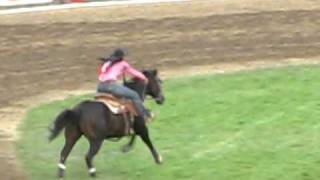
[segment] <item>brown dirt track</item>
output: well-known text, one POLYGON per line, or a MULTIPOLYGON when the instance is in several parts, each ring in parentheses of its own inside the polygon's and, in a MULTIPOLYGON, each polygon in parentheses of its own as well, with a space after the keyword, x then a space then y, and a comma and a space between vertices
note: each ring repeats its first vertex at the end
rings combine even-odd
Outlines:
POLYGON ((41 102, 45 102, 72 94, 90 89, 94 90, 96 81, 96 69, 98 62, 95 58, 108 53, 115 47, 121 46, 129 50, 131 62, 138 68, 160 68, 164 75, 188 74, 200 71, 208 72, 250 68, 292 63, 318 63, 320 54, 320 0, 297 0, 293 1, 281 0, 276 1, 242 0, 235 2, 230 1, 192 1, 188 3, 162 4, 142 6, 123 6, 88 9, 64 10, 52 12, 0 16, 0 96, 0 165, 1 179, 23 179, 23 175, 15 160, 14 147, 11 141, 15 131, 16 125, 27 109, 41 102))

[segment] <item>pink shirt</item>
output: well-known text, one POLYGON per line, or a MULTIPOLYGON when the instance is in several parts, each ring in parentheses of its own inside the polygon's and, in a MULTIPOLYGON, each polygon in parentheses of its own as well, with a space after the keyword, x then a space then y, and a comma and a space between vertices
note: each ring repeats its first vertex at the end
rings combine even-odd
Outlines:
POLYGON ((116 63, 109 67, 110 63, 111 62, 106 62, 100 67, 99 72, 99 79, 101 82, 110 81, 116 81, 121 79, 124 74, 128 74, 134 77, 142 80, 146 80, 146 78, 144 75, 144 74, 130 66, 129 63, 124 60, 121 61, 116 63))

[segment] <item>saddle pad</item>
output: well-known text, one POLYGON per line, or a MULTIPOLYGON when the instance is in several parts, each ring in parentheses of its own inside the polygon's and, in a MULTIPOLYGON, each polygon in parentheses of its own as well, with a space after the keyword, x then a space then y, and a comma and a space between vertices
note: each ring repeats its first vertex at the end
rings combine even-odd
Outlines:
POLYGON ((122 99, 112 96, 114 95, 103 93, 99 93, 95 95, 96 102, 97 101, 104 103, 114 114, 119 114, 127 112, 130 112, 134 114, 135 115, 137 115, 137 113, 131 101, 130 100, 122 99))
POLYGON ((111 111, 112 113, 116 114, 120 114, 126 112, 127 112, 127 110, 124 105, 122 105, 119 103, 115 103, 114 101, 110 101, 103 99, 96 99, 96 101, 104 103, 111 111))

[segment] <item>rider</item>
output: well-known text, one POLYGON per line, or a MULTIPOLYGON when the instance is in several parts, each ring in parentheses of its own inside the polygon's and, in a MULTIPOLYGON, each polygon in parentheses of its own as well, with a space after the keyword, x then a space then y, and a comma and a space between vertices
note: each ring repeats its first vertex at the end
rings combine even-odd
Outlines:
POLYGON ((109 93, 117 97, 121 97, 126 98, 132 100, 139 116, 146 120, 150 118, 150 114, 148 110, 144 107, 143 102, 138 93, 122 85, 117 83, 117 80, 121 79, 125 74, 129 74, 135 78, 142 80, 147 84, 148 80, 145 75, 131 66, 124 57, 126 55, 124 51, 120 48, 114 50, 114 52, 107 58, 101 58, 104 62, 99 68, 99 83, 97 87, 97 92, 105 93, 109 93))

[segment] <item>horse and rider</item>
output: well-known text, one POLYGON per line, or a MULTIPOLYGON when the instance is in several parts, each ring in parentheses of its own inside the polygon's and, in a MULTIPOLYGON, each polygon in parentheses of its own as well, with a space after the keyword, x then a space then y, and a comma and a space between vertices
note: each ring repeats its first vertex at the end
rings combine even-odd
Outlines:
POLYGON ((125 58, 126 54, 121 48, 115 50, 110 56, 99 59, 103 61, 99 67, 99 82, 97 86, 97 92, 95 98, 90 100, 84 100, 71 109, 65 109, 57 116, 50 130, 49 140, 51 141, 58 136, 60 132, 64 129, 65 143, 60 155, 60 160, 58 166, 58 177, 64 177, 66 167, 65 165, 67 158, 73 147, 82 135, 86 137, 90 144, 90 147, 86 155, 86 162, 90 176, 96 176, 96 170, 92 163, 93 158, 98 152, 104 140, 112 138, 120 138, 126 136, 131 136, 130 142, 123 147, 123 151, 127 151, 131 149, 135 139, 136 135, 140 136, 143 141, 149 148, 153 156, 156 163, 160 164, 162 160, 161 156, 157 151, 150 139, 147 124, 152 116, 149 110, 145 107, 143 102, 147 96, 151 96, 157 104, 163 104, 165 99, 162 91, 161 82, 157 70, 148 70, 140 71, 131 66, 125 58), (121 105, 122 110, 116 113, 108 102, 114 101, 121 105), (125 75, 129 75, 133 77, 131 82, 118 83, 125 75))
POLYGON ((109 58, 102 58, 103 62, 99 69, 99 83, 97 88, 97 92, 104 93, 109 93, 117 97, 122 97, 130 100, 133 102, 139 116, 145 120, 151 118, 151 114, 144 106, 141 97, 139 97, 138 93, 131 89, 121 84, 116 82, 127 73, 135 78, 140 80, 146 84, 149 82, 145 75, 141 72, 132 67, 124 58, 125 52, 121 49, 116 49, 113 53, 109 58))

